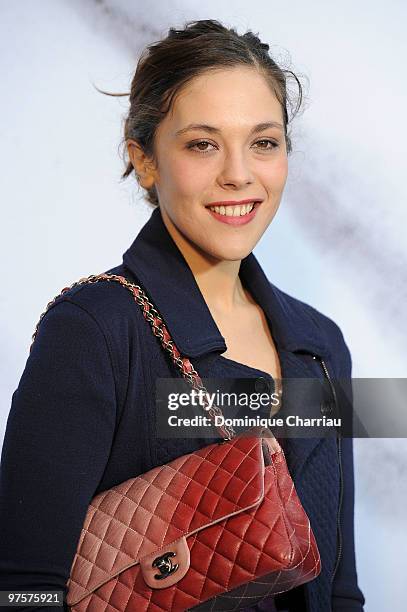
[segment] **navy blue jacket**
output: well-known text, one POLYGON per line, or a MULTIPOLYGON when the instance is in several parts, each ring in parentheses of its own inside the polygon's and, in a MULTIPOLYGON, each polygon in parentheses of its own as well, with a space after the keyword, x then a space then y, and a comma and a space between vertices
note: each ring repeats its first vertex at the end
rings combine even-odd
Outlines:
MULTIPOLYGON (((72 288, 56 300, 43 319, 17 388, 13 394, 2 451, 0 478, 0 589, 60 589, 66 593, 66 584, 89 502, 97 493, 209 443, 205 440, 185 439, 167 440, 156 437, 154 391, 156 377, 179 376, 129 292, 117 283, 102 282, 72 288)), ((354 486, 352 438, 342 438, 343 495, 340 516, 342 542, 339 566, 332 581, 338 551, 337 530, 340 478, 337 444, 334 438, 292 438, 285 440, 286 459, 299 496, 312 524, 321 556, 323 570, 317 578, 275 600, 285 601, 288 610, 315 612, 363 611, 364 597, 357 583, 354 547, 354 486)), ((189 357, 202 378, 253 377, 270 386, 274 382, 268 373, 221 356, 227 347, 187 264, 164 224, 158 207, 123 256, 123 263, 107 271, 140 283, 159 310, 180 352, 189 357)), ((320 359, 324 360, 332 378, 351 380, 351 357, 340 328, 329 318, 271 284, 252 252, 241 263, 240 278, 265 313, 279 354, 283 378, 324 377, 320 359)), ((318 402, 310 411, 321 417, 318 402)))

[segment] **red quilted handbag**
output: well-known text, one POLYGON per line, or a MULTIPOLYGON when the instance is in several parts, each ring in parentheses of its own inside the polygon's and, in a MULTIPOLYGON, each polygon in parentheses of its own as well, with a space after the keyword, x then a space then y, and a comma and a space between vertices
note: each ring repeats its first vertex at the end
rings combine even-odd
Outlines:
MULTIPOLYGON (((315 578, 321 572, 321 560, 309 520, 300 502, 288 470, 283 450, 269 428, 255 427, 237 436, 232 428, 218 428, 221 440, 126 481, 96 495, 89 505, 68 580, 67 603, 72 612, 126 611, 177 612, 188 610, 242 610, 273 594, 284 592, 315 578)), ((205 389, 200 378, 188 358, 181 356, 159 314, 140 286, 131 283, 121 276, 110 274, 88 276, 62 290, 61 294, 79 284, 103 281, 117 281, 130 290, 155 334, 185 378, 196 388, 205 389)), ((214 407, 211 415, 220 414, 219 408, 214 407)))

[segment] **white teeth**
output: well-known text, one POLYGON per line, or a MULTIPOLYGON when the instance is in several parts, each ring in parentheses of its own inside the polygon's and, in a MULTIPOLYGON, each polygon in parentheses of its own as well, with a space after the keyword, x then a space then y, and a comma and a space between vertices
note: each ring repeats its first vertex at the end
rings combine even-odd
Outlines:
POLYGON ((249 213, 253 209, 254 205, 253 202, 245 205, 229 206, 214 206, 208 207, 212 210, 222 215, 227 216, 232 216, 236 217, 243 216, 249 213))

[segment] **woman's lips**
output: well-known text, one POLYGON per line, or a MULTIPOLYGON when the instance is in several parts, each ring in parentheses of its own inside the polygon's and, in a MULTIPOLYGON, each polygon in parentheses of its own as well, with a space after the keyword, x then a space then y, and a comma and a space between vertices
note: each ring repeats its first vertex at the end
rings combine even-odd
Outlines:
POLYGON ((254 217, 256 213, 257 209, 261 202, 255 202, 253 207, 251 211, 245 215, 234 217, 236 216, 231 216, 223 215, 212 210, 208 208, 209 213, 217 220, 230 225, 243 225, 249 223, 254 217))

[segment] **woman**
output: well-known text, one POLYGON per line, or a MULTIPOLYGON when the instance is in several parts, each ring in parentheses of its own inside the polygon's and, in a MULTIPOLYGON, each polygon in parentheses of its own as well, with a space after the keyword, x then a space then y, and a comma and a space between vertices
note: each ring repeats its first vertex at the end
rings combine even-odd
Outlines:
MULTIPOLYGON (((351 378, 351 358, 338 325, 315 309, 288 295, 269 282, 252 252, 277 212, 286 182, 291 141, 288 133, 286 75, 268 55, 268 47, 250 32, 240 35, 214 20, 187 23, 183 30, 170 29, 168 37, 152 45, 141 58, 132 83, 125 138, 129 159, 124 178, 133 172, 155 210, 124 255, 122 264, 107 271, 140 283, 160 311, 180 351, 189 358, 202 377, 253 377, 258 390, 271 390, 279 378, 351 378)), ((174 377, 173 369, 130 294, 117 284, 104 282, 73 287, 51 305, 41 324, 12 403, 6 429, 1 462, 0 589, 65 589, 87 507, 95 494, 202 446, 195 439, 159 440, 155 424, 154 390, 156 377, 174 377)), ((357 583, 354 548, 353 515, 354 497, 352 439, 343 439, 339 454, 335 440, 318 438, 285 440, 286 459, 298 493, 316 537, 323 567, 318 578, 259 604, 256 609, 321 612, 363 609, 364 597, 357 583)), ((310 407, 320 417, 320 404, 310 407)))

